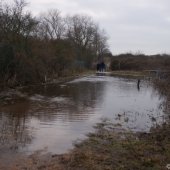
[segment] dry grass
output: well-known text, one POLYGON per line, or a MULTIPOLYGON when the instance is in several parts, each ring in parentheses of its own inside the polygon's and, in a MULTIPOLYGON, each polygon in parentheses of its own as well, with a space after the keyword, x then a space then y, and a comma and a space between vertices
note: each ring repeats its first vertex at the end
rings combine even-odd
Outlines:
POLYGON ((112 71, 110 75, 112 76, 116 76, 128 78, 132 78, 139 79, 137 78, 144 79, 146 77, 148 77, 148 73, 144 71, 112 71))

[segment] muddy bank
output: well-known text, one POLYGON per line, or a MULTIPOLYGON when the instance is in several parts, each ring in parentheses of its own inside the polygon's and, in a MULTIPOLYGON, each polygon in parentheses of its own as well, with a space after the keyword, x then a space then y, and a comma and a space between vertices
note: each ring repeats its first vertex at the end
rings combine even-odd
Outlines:
POLYGON ((0 105, 4 105, 13 104, 18 101, 21 100, 26 100, 27 96, 28 97, 26 93, 23 93, 24 89, 29 88, 35 88, 39 86, 44 86, 52 84, 61 84, 75 79, 81 77, 85 77, 92 74, 92 71, 90 71, 88 72, 78 73, 70 76, 62 77, 55 79, 50 79, 46 82, 45 83, 31 84, 23 86, 17 86, 12 88, 8 87, 2 87, 0 91, 0 105))
POLYGON ((0 93, 0 103, 1 107, 3 105, 13 104, 17 101, 26 99, 27 95, 24 93, 23 93, 16 89, 7 89, 1 92, 0 93))

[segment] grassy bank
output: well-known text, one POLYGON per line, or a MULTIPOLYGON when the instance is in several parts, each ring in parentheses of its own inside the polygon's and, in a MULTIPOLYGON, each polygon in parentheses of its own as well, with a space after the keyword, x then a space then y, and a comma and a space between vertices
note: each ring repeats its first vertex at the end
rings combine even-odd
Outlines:
POLYGON ((144 170, 149 169, 147 170, 155 169, 153 170, 160 169, 165 169, 166 165, 170 160, 170 147, 169 138, 170 140, 169 131, 169 125, 164 125, 160 129, 159 127, 152 129, 150 133, 147 134, 145 133, 132 134, 132 133, 124 131, 119 132, 115 132, 115 126, 107 122, 96 125, 96 132, 92 134, 89 134, 89 138, 78 145, 77 144, 69 163, 68 161, 68 166, 72 169, 81 169, 83 170, 88 169, 101 170, 106 169, 111 170, 115 169, 116 170, 125 170, 129 169, 130 170, 135 169, 144 170))
POLYGON ((126 78, 132 78, 139 79, 137 78, 143 79, 149 76, 149 74, 147 72, 143 71, 113 71, 109 74, 112 76, 116 76, 126 78))

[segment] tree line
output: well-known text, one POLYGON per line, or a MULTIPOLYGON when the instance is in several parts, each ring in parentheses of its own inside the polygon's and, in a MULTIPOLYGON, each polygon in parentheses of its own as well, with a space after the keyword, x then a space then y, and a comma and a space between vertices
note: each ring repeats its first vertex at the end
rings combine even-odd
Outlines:
POLYGON ((166 54, 147 55, 141 53, 131 54, 133 53, 124 53, 126 54, 121 54, 112 56, 111 66, 111 70, 125 70, 123 71, 130 70, 138 71, 149 70, 169 70, 170 72, 170 55, 166 54))
POLYGON ((41 82, 45 81, 45 77, 56 77, 63 76, 71 72, 78 71, 91 68, 94 62, 102 59, 106 55, 110 54, 107 43, 107 37, 105 31, 101 29, 97 23, 95 23, 91 17, 84 15, 76 15, 63 17, 60 11, 56 9, 52 9, 37 16, 33 16, 31 12, 25 11, 28 4, 25 0, 14 0, 12 4, 10 4, 0 1, 0 69, 0 83, 6 85, 15 85, 41 82))

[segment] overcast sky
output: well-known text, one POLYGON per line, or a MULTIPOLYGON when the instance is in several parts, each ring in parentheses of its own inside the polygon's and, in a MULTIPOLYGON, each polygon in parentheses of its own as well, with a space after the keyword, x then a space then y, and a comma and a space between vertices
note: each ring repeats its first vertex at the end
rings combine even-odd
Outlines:
POLYGON ((29 9, 36 15, 44 11, 55 8, 60 10, 63 15, 80 13, 81 14, 87 14, 93 17, 95 21, 97 21, 101 27, 105 29, 108 35, 109 39, 110 50, 115 54, 127 52, 137 52, 139 51, 146 54, 163 53, 170 53, 170 0, 28 0, 29 4, 29 9))

